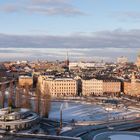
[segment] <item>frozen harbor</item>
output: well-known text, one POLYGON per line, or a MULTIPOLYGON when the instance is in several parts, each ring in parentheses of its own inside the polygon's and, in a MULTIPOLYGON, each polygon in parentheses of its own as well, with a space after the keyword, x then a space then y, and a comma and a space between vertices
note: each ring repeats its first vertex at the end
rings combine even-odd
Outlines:
POLYGON ((125 139, 130 140, 140 140, 140 133, 138 132, 132 132, 126 131, 128 132, 107 132, 101 133, 97 135, 92 139, 95 140, 127 140, 125 139))
POLYGON ((127 109, 122 107, 122 108, 107 110, 106 109, 103 105, 96 105, 83 102, 52 102, 51 110, 50 113, 49 118, 58 119, 59 121, 60 115, 60 107, 63 103, 62 113, 63 111, 63 120, 66 121, 71 121, 73 118, 76 121, 95 121, 106 120, 111 119, 109 120, 118 119, 123 119, 135 117, 139 115, 140 113, 140 111, 135 109, 127 109))
POLYGON ((127 140, 125 139, 130 140, 139 140, 140 138, 139 136, 135 136, 127 135, 121 135, 117 134, 119 135, 114 135, 109 137, 110 139, 111 140, 127 140))

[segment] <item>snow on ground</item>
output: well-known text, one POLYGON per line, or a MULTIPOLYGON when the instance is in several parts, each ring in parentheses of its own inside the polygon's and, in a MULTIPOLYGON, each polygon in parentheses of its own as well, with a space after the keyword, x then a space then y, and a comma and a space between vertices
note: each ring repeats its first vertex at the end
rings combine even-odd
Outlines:
POLYGON ((127 135, 117 134, 119 135, 114 135, 109 137, 110 139, 111 140, 140 140, 140 137, 138 136, 127 135))
POLYGON ((61 133, 65 132, 66 131, 72 130, 72 127, 63 127, 61 131, 61 133))
POLYGON ((104 107, 100 105, 87 104, 78 102, 52 102, 51 111, 49 117, 55 119, 60 119, 60 105, 61 107, 63 103, 62 113, 63 119, 65 121, 71 121, 73 119, 77 121, 92 121, 107 120, 108 118, 113 119, 117 119, 128 118, 136 116, 139 112, 140 113, 138 110, 129 109, 127 110, 124 108, 112 110, 108 112, 109 111, 106 111, 104 107))

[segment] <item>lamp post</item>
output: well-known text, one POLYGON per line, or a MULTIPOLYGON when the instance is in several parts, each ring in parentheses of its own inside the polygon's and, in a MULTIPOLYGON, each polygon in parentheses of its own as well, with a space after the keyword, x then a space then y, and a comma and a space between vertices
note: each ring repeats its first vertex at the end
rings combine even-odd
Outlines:
POLYGON ((60 129, 62 129, 63 118, 62 117, 62 112, 63 104, 61 104, 60 109, 60 129))
POLYGON ((61 103, 60 110, 60 129, 62 129, 63 123, 63 109, 69 108, 68 107, 68 103, 67 102, 65 103, 61 103))

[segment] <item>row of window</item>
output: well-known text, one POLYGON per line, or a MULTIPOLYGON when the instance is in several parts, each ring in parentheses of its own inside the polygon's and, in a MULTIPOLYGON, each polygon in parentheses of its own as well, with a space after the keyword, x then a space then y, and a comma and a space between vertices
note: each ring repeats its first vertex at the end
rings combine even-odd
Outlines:
POLYGON ((72 95, 76 95, 76 93, 71 93, 73 92, 69 93, 52 93, 53 96, 59 96, 60 95, 65 96, 72 95))

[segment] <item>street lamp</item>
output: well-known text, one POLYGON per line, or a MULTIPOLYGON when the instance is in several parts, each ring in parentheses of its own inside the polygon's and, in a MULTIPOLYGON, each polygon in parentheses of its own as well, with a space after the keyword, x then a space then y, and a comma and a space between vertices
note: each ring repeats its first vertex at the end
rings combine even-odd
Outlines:
POLYGON ((62 129, 62 124, 63 122, 62 115, 63 103, 62 103, 60 107, 60 129, 62 129))
POLYGON ((63 109, 69 108, 68 107, 68 102, 64 103, 61 103, 60 110, 60 129, 62 129, 63 119, 62 115, 63 111, 62 113, 63 109))

